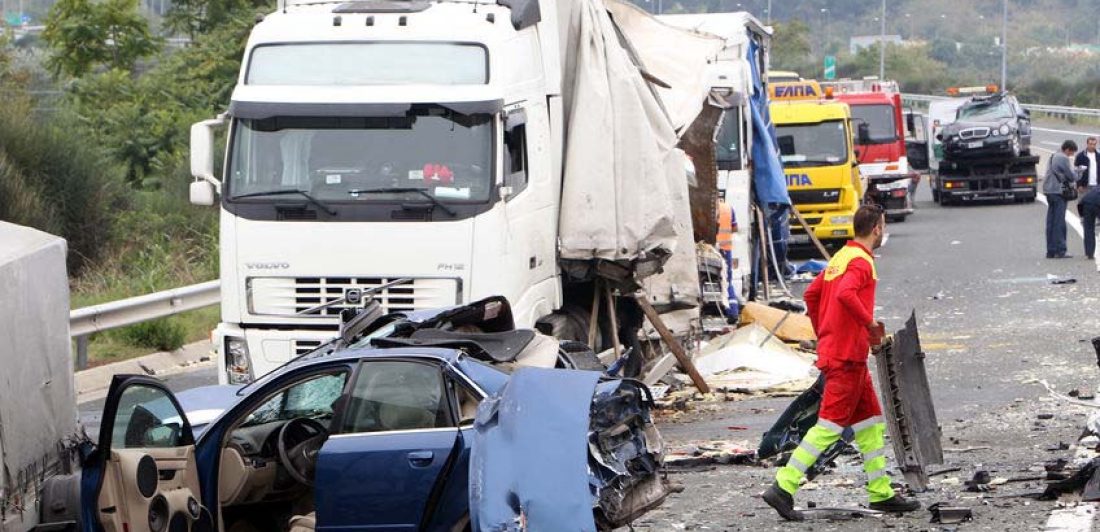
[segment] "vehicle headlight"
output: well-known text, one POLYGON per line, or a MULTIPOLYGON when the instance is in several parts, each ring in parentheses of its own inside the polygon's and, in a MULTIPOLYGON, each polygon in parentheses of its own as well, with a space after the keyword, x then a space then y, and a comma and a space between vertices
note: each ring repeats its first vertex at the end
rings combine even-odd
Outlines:
POLYGON ((829 218, 832 225, 843 225, 852 223, 852 216, 834 216, 829 218))
POLYGON ((1002 124, 998 130, 999 134, 1002 135, 1007 135, 1010 133, 1011 129, 1009 125, 1007 124, 1002 124))
POLYGON ((252 379, 248 346, 246 339, 241 337, 227 336, 225 339, 225 353, 226 373, 230 384, 242 384, 250 382, 252 379))

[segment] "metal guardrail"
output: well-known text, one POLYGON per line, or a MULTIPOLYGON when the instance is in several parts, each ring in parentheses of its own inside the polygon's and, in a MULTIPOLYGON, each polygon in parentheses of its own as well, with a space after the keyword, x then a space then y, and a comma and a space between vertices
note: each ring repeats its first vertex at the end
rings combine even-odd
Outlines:
MULTIPOLYGON (((1076 117, 1083 117, 1100 118, 1100 109, 1050 105, 1032 104, 1020 104, 1026 109, 1035 113, 1040 113, 1061 118, 1076 117)), ((941 100, 951 99, 951 97, 934 95, 924 95, 903 93, 902 97, 904 101, 924 103, 941 100)))
POLYGON ((95 333, 139 323, 217 304, 220 300, 220 280, 215 280, 202 283, 106 303, 73 310, 70 313, 70 336, 76 340, 77 359, 76 366, 78 370, 87 368, 87 348, 89 335, 95 333))

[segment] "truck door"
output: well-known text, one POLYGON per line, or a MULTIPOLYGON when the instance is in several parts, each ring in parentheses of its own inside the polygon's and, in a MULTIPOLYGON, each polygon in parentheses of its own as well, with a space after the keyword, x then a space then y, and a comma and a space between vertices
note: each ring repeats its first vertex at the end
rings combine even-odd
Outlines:
POLYGON ((195 458, 194 439, 190 424, 173 394, 157 380, 146 376, 118 375, 113 378, 104 408, 98 446, 86 462, 82 475, 82 511, 86 529, 98 532, 134 532, 176 530, 213 531, 211 513, 201 506, 202 496, 195 458))
POLYGON ((316 506, 317 530, 342 531, 418 530, 422 520, 433 508, 441 474, 452 466, 456 449, 462 448, 441 365, 434 362, 409 359, 365 360, 357 370, 354 383, 339 418, 338 433, 330 437, 322 448, 317 461, 315 502, 316 506))

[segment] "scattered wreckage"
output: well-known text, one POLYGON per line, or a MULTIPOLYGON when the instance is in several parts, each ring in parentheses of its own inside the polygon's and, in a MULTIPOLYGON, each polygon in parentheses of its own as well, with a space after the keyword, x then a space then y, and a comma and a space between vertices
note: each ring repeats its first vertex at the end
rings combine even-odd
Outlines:
POLYGON ((193 430, 188 411, 160 381, 146 376, 115 376, 107 397, 98 444, 85 449, 82 473, 54 478, 47 484, 43 520, 76 530, 230 530, 399 529, 460 530, 471 525, 478 530, 556 530, 559 522, 576 531, 622 527, 662 502, 672 489, 662 470, 662 443, 650 416, 652 398, 646 386, 636 381, 607 378, 598 372, 571 370, 595 356, 531 331, 515 330, 506 300, 491 298, 443 311, 381 316, 372 305, 348 319, 339 339, 245 386, 207 388, 206 416, 213 418, 198 431, 193 430), (212 416, 209 397, 227 399, 212 416))

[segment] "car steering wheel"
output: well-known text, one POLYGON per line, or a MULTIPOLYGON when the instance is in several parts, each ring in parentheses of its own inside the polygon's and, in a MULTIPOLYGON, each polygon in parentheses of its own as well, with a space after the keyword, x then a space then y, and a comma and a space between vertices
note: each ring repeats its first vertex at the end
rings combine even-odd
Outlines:
POLYGON ((321 423, 311 418, 301 417, 290 420, 281 427, 277 439, 277 449, 281 463, 293 479, 309 487, 313 487, 317 456, 328 435, 328 429, 321 423))

